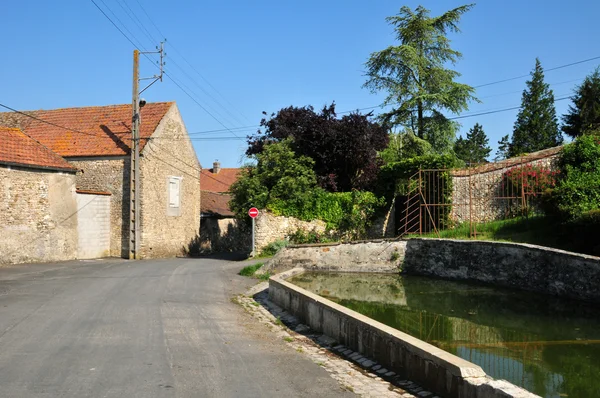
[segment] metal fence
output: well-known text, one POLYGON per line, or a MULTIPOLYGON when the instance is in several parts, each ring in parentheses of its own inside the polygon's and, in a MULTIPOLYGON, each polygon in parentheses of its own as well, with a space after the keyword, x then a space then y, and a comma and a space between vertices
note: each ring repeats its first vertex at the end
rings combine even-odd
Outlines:
POLYGON ((477 224, 497 220, 532 214, 539 210, 540 198, 544 191, 554 185, 557 173, 555 163, 556 157, 552 155, 536 158, 529 157, 515 158, 499 162, 480 165, 463 169, 422 169, 409 178, 406 194, 397 201, 401 207, 397 211, 399 215, 398 235, 413 234, 434 234, 438 236, 442 230, 468 226, 470 236, 477 236, 477 224))

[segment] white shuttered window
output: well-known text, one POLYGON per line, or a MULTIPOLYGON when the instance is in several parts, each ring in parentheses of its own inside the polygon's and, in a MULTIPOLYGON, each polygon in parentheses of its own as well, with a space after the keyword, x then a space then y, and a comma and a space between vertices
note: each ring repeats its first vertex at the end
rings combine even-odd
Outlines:
POLYGON ((182 177, 175 177, 171 176, 169 179, 169 208, 180 208, 180 195, 181 183, 182 177))

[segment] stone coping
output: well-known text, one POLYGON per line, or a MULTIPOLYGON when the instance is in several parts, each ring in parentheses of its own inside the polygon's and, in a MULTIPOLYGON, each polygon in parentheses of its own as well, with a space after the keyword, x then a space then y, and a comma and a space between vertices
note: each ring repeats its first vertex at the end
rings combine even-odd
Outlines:
POLYGON ((589 260, 596 260, 600 261, 600 257, 574 252, 564 250, 545 246, 531 244, 518 242, 496 241, 490 240, 457 239, 437 238, 411 237, 409 238, 398 238, 380 239, 362 240, 343 242, 320 243, 312 244, 291 244, 286 247, 291 248, 329 247, 330 247, 348 244, 352 245, 366 243, 372 243, 391 242, 415 240, 428 241, 445 241, 474 244, 483 243, 491 243, 499 246, 514 247, 525 247, 544 252, 550 252, 578 257, 589 260))
POLYGON ((374 328, 381 330, 387 335, 403 342, 408 349, 418 355, 444 367, 450 373, 455 376, 462 377, 485 377, 486 374, 481 367, 432 345, 407 334, 340 305, 334 302, 299 287, 285 280, 291 277, 305 272, 304 268, 296 268, 289 271, 270 277, 269 282, 277 283, 308 298, 317 303, 323 304, 337 312, 356 319, 374 328))
POLYGON ((555 248, 525 243, 487 240, 458 239, 436 238, 431 238, 413 237, 415 238, 404 239, 402 240, 435 241, 452 242, 472 244, 493 244, 498 246, 513 247, 524 247, 542 252, 572 256, 587 260, 596 260, 600 262, 600 257, 581 253, 573 252, 555 248))

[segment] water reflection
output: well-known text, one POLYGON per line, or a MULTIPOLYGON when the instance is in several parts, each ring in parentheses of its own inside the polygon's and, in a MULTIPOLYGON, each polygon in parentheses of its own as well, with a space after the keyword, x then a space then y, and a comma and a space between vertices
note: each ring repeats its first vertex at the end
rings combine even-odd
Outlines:
POLYGON ((306 273, 291 279, 295 284, 388 325, 426 341, 454 354, 479 365, 492 377, 507 380, 544 397, 600 397, 600 312, 598 308, 581 303, 529 293, 463 283, 452 282, 420 277, 371 274, 306 273))

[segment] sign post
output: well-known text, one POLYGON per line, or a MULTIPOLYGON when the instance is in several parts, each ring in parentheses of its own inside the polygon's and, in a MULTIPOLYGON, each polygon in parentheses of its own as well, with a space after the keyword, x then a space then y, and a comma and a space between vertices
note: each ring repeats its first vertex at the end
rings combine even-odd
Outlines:
POLYGON ((248 214, 252 219, 252 247, 251 256, 255 256, 255 222, 256 218, 259 214, 259 212, 257 208, 253 207, 248 210, 248 214))

